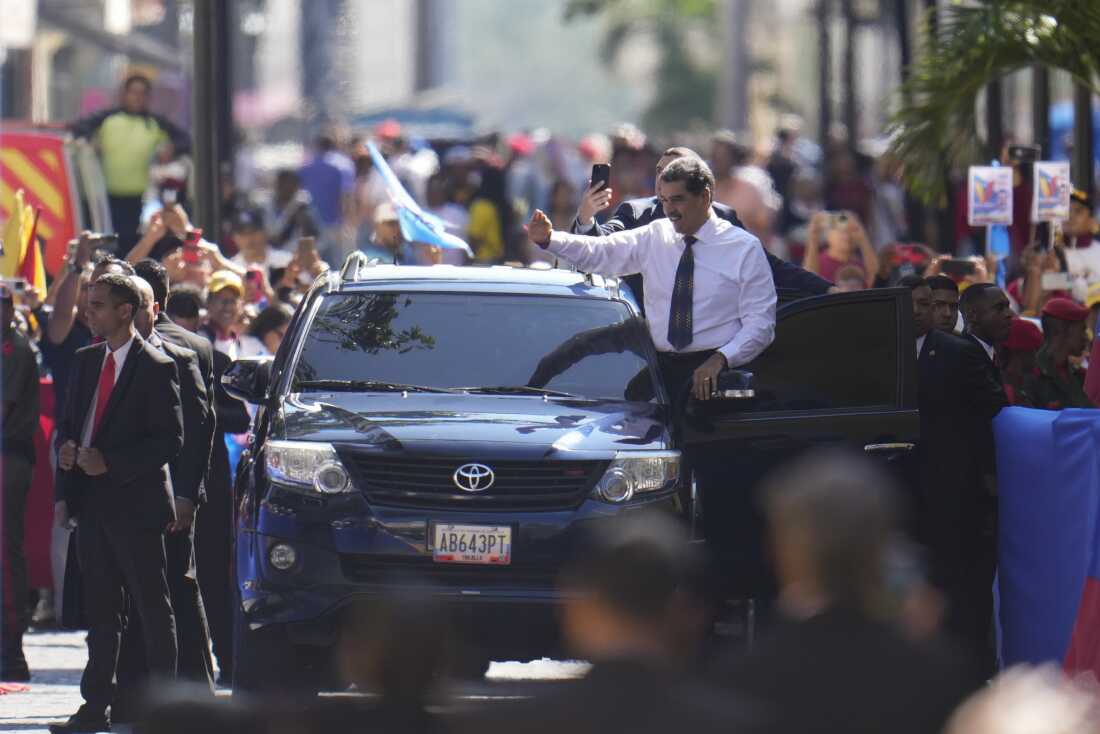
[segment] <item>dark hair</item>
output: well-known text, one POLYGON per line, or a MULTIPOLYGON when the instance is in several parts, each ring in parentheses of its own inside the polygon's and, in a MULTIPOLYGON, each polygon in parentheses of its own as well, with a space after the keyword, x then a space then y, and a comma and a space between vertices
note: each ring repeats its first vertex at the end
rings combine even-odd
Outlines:
POLYGON ((898 512, 897 490, 890 476, 864 456, 834 449, 807 455, 766 479, 761 491, 769 523, 778 534, 777 541, 784 542, 783 532, 800 533, 807 540, 817 582, 827 598, 840 606, 872 613, 883 589, 889 550, 897 530, 898 512))
POLYGON ((625 617, 644 623, 659 622, 678 593, 694 586, 703 564, 690 545, 682 527, 669 517, 656 513, 643 513, 635 517, 625 518, 608 532, 588 537, 588 545, 563 575, 562 582, 566 588, 595 595, 607 606, 625 617))
POLYGON ((317 149, 323 152, 328 152, 336 149, 337 146, 334 137, 328 134, 322 134, 317 137, 315 143, 317 149))
POLYGON ((165 307, 166 312, 170 317, 191 318, 196 318, 200 316, 204 301, 201 290, 196 285, 188 283, 182 283, 171 289, 165 307))
POLYGON ((101 276, 95 281, 94 285, 106 286, 109 290, 111 299, 115 306, 127 304, 132 306, 131 319, 141 305, 141 292, 130 276, 114 273, 108 273, 101 276))
POLYGON ((701 158, 693 149, 681 146, 675 146, 667 149, 662 153, 661 157, 672 157, 677 158, 688 157, 701 158))
POLYGON ((296 185, 300 185, 300 176, 295 170, 287 168, 279 169, 276 173, 276 183, 288 182, 292 182, 296 185))
POLYGON ((925 278, 915 274, 910 274, 903 277, 897 282, 897 286, 914 290, 918 288, 930 286, 925 278))
POLYGON ((957 294, 959 293, 958 284, 951 278, 945 275, 937 274, 927 278, 927 283, 930 289, 934 291, 951 291, 957 294))
POLYGON ((159 262, 151 258, 145 258, 137 263, 134 268, 135 274, 150 284, 154 294, 154 301, 161 309, 165 308, 169 292, 169 278, 166 268, 159 262))
POLYGON ((268 333, 290 322, 293 314, 292 310, 285 305, 276 303, 265 308, 252 320, 248 331, 249 335, 261 340, 268 333))
POLYGON ((715 185, 714 176, 707 164, 697 157, 686 156, 678 158, 667 165, 660 175, 660 180, 666 183, 679 181, 684 183, 688 192, 695 195, 702 194, 708 187, 712 193, 715 185))
POLYGON ((989 283, 976 283, 969 286, 966 290, 962 291, 960 298, 959 307, 963 314, 965 319, 968 311, 976 306, 979 301, 983 300, 987 297, 990 290, 998 288, 996 285, 989 283))
POLYGON ((152 82, 150 78, 143 74, 138 73, 136 74, 132 74, 125 79, 122 86, 123 90, 128 90, 133 83, 142 83, 146 88, 147 92, 152 90, 152 82))
POLYGON ((1047 341, 1064 333, 1071 322, 1051 316, 1048 314, 1041 314, 1041 326, 1044 338, 1047 341))
POLYGON ((93 269, 111 267, 117 267, 121 269, 125 275, 135 275, 134 267, 129 263, 104 250, 98 250, 93 254, 92 261, 93 269))

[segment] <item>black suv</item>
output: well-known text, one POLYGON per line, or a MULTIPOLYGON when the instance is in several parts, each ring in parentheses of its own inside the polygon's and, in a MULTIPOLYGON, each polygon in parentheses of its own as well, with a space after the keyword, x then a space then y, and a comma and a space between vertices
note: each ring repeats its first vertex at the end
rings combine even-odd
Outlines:
POLYGON ((674 439, 668 402, 657 378, 654 348, 631 295, 614 280, 559 270, 371 265, 353 256, 341 272, 320 277, 298 309, 275 359, 239 360, 222 379, 230 393, 258 406, 250 446, 241 459, 236 484, 237 688, 250 689, 327 669, 343 609, 354 600, 415 583, 448 598, 483 659, 524 659, 554 653, 555 576, 584 534, 639 508, 665 507, 701 529, 702 508, 680 466, 684 442, 709 443, 707 454, 728 465, 729 492, 708 506, 707 527, 728 546, 731 573, 746 594, 759 582, 747 549, 759 547, 759 524, 749 498, 752 485, 769 467, 810 446, 839 441, 894 456, 911 448, 917 434, 914 343, 908 290, 881 290, 797 300, 780 306, 775 344, 741 374, 738 388, 690 412, 681 436, 674 439))

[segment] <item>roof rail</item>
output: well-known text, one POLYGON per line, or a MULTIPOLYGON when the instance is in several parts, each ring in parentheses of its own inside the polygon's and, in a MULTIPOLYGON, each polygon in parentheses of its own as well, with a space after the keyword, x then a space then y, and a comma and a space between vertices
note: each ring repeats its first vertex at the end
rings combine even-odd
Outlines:
POLYGON ((340 272, 340 278, 342 281, 349 280, 353 281, 358 280, 360 269, 371 264, 365 253, 357 250, 352 252, 348 255, 340 272))

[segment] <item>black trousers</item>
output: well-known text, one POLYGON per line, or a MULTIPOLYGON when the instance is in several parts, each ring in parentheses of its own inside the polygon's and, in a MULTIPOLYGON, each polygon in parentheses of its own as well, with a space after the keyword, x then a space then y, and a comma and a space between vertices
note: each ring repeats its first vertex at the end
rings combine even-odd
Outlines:
POLYGON ((989 543, 968 550, 958 558, 951 574, 941 585, 946 599, 946 611, 944 619, 944 633, 961 645, 972 658, 978 674, 985 680, 996 674, 996 655, 993 636, 993 585, 996 569, 996 543, 991 539, 989 543))
POLYGON ((164 530, 121 527, 104 519, 93 507, 81 512, 78 519, 78 554, 83 584, 84 602, 88 626, 88 659, 81 681, 81 693, 86 702, 87 713, 98 716, 106 713, 114 698, 116 671, 128 598, 141 621, 144 652, 150 677, 158 679, 176 677, 177 649, 175 622, 167 584, 164 530))
POLYGON ((232 562, 233 512, 232 489, 227 452, 223 433, 215 433, 210 465, 206 483, 207 502, 199 508, 196 521, 195 550, 198 578, 218 666, 223 676, 227 678, 231 675, 233 666, 233 628, 232 605, 235 599, 232 584, 231 566, 232 562))
POLYGON ((114 230, 118 236, 117 256, 124 257, 134 247, 140 238, 138 231, 140 224, 142 208, 142 196, 122 196, 108 195, 108 201, 114 230))
MULTIPOLYGON (((178 652, 177 675, 179 679, 199 684, 213 692, 212 664, 209 652, 209 636, 205 613, 196 576, 193 548, 195 525, 187 532, 168 533, 165 540, 167 582, 176 624, 176 636, 178 652)), ((126 627, 123 632, 117 672, 118 689, 116 693, 116 705, 112 707, 112 720, 123 721, 116 714, 123 710, 131 715, 128 720, 133 721, 141 703, 142 689, 147 680, 148 667, 146 661, 141 617, 131 598, 128 608, 126 627)))
POLYGON ((3 521, 2 553, 3 583, 3 647, 1 664, 8 660, 8 652, 15 658, 18 651, 14 649, 16 642, 26 629, 28 618, 28 575, 24 543, 25 537, 25 513, 32 480, 33 464, 23 455, 6 452, 0 458, 2 463, 3 521))

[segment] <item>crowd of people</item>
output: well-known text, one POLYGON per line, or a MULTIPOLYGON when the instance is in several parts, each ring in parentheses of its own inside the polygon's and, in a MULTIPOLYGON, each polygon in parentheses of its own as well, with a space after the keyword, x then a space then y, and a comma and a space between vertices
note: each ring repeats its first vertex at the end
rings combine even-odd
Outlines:
MULTIPOLYGON (((276 354, 300 299, 317 277, 355 251, 397 264, 468 264, 463 252, 408 240, 365 142, 370 137, 411 196, 472 247, 472 264, 511 263, 545 268, 560 258, 596 272, 624 276, 644 309, 665 378, 707 400, 721 369, 747 364, 772 342, 778 300, 893 285, 912 290, 922 437, 902 492, 879 470, 849 456, 818 456, 793 466, 763 489, 784 621, 749 656, 708 657, 701 564, 677 529, 656 518, 597 542, 583 565, 566 571, 563 629, 573 653, 594 663, 588 676, 553 696, 497 710, 432 713, 436 680, 445 673, 448 639, 425 599, 393 599, 352 616, 343 663, 349 681, 382 694, 378 701, 310 704, 310 716, 282 722, 308 732, 336 722, 377 721, 395 731, 591 728, 812 731, 943 728, 959 704, 995 672, 991 583, 996 563, 996 489, 991 420, 1005 404, 1057 409, 1100 405, 1100 362, 1094 337, 1100 305, 1100 230, 1089 194, 1077 191, 1061 237, 1029 235, 1006 260, 956 256, 954 244, 909 242, 899 161, 855 155, 846 144, 825 151, 799 135, 798 120, 785 118, 773 141, 755 148, 729 132, 682 140, 703 149, 658 146, 630 125, 573 144, 542 131, 434 144, 411 137, 391 122, 358 136, 325 133, 301 168, 273 171, 270 190, 239 191, 228 176, 223 183, 221 230, 206 234, 190 222, 188 135, 148 109, 150 82, 137 75, 124 83, 121 107, 75 123, 73 133, 94 140, 102 158, 117 240, 87 232, 75 240, 46 294, 0 287, 3 357, 4 611, 1 680, 29 680, 20 640, 30 624, 86 626, 90 656, 81 689, 87 705, 56 732, 96 731, 115 722, 139 722, 150 730, 266 730, 271 711, 189 700, 141 712, 144 685, 153 678, 178 676, 212 693, 215 667, 228 683, 233 670, 232 475, 251 420, 245 406, 222 391, 220 377, 234 358, 276 354), (34 473, 49 473, 57 492, 51 546, 53 588, 29 588, 23 516, 34 473), (55 431, 38 450, 40 377, 49 376, 55 431), (909 583, 899 559, 924 553, 927 583, 909 583), (108 480, 160 488, 143 495, 107 492, 108 480), (940 630, 961 643, 963 663, 936 645, 940 630), (592 163, 611 163, 607 186, 589 180, 592 163)), ((951 726, 980 719, 997 686, 960 710, 951 726)), ((1041 680, 1059 696, 1077 701, 1072 685, 1041 680)), ((1083 707, 1080 721, 1096 727, 1096 710, 1083 707)))

